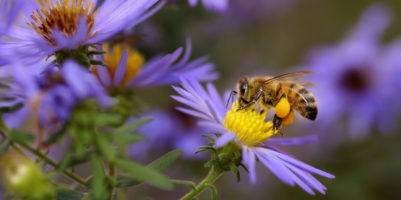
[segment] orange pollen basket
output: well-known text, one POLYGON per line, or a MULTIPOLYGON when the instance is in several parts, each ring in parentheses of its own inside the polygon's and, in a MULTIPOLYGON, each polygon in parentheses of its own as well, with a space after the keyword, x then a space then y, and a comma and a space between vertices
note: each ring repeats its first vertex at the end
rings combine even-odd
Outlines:
POLYGON ((40 12, 37 8, 35 13, 34 11, 31 16, 34 21, 27 24, 39 34, 39 35, 45 39, 54 46, 58 45, 57 44, 53 35, 53 30, 55 29, 60 31, 67 36, 71 36, 75 34, 78 25, 78 21, 81 16, 86 18, 87 25, 88 29, 88 33, 87 37, 89 37, 94 25, 94 22, 97 11, 94 12, 95 6, 90 0, 58 0, 55 6, 52 0, 38 0, 41 7, 40 12))

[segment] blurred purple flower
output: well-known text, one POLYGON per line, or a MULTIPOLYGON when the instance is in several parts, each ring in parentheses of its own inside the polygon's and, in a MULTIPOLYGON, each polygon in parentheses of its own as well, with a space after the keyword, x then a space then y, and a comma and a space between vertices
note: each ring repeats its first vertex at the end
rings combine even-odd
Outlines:
POLYGON ((356 26, 344 40, 335 46, 323 47, 317 49, 311 53, 308 59, 307 66, 313 66, 309 68, 315 72, 311 77, 312 82, 316 83, 317 87, 311 89, 317 100, 319 107, 319 115, 318 120, 326 127, 333 124, 341 118, 345 116, 349 117, 349 127, 350 131, 354 137, 360 137, 366 134, 373 125, 381 131, 387 131, 394 127, 397 111, 399 115, 400 105, 401 83, 398 76, 401 74, 401 39, 386 46, 380 45, 380 38, 382 33, 389 23, 389 8, 381 4, 374 4, 367 9, 356 26))
POLYGON ((39 66, 27 67, 15 63, 4 68, 5 73, 2 75, 13 78, 12 89, 8 94, 18 97, 18 101, 24 103, 24 107, 15 113, 11 113, 6 116, 6 122, 11 128, 15 128, 21 125, 25 120, 29 113, 34 113, 37 117, 39 127, 49 127, 57 122, 68 120, 71 111, 76 104, 85 99, 89 98, 93 98, 97 100, 99 104, 106 107, 111 105, 111 100, 107 95, 104 89, 94 76, 85 68, 72 61, 67 61, 59 68, 54 66, 52 67, 46 66, 40 68, 46 68, 46 71, 42 72, 38 70, 39 66))
POLYGON ((142 126, 138 130, 138 132, 144 135, 148 139, 129 146, 128 151, 130 155, 135 158, 147 158, 151 151, 162 151, 176 149, 180 149, 184 151, 182 155, 187 159, 198 159, 203 158, 201 153, 196 155, 194 154, 198 147, 207 143, 207 140, 201 136, 202 129, 192 122, 193 118, 185 116, 178 112, 170 110, 155 110, 144 113, 142 117, 147 117, 153 120, 142 126))
POLYGON ((329 178, 334 178, 334 176, 297 160, 291 156, 277 148, 277 146, 296 145, 304 144, 316 140, 314 137, 298 138, 281 138, 279 139, 271 138, 261 144, 249 146, 242 143, 235 133, 228 130, 223 123, 225 116, 228 111, 224 105, 224 99, 228 99, 228 90, 222 100, 212 83, 207 83, 207 92, 196 80, 182 80, 182 88, 178 87, 173 87, 181 96, 171 96, 176 100, 188 106, 188 108, 178 107, 177 109, 185 113, 196 117, 200 119, 199 125, 213 132, 222 134, 216 141, 216 147, 221 147, 234 139, 242 148, 242 161, 248 167, 250 179, 252 183, 256 183, 255 164, 257 159, 264 165, 283 182, 292 186, 296 184, 310 194, 314 194, 313 188, 323 194, 325 193, 326 187, 313 177, 312 173, 320 175, 329 178))
POLYGON ((197 5, 199 1, 201 1, 206 10, 213 12, 220 13, 225 13, 228 9, 230 0, 189 0, 188 1, 191 7, 193 7, 197 5))
MULTIPOLYGON (((106 40, 121 31, 134 26, 148 18, 161 8, 165 3, 164 1, 154 0, 105 0, 100 6, 94 7, 98 0, 80 0, 73 4, 70 0, 66 1, 70 6, 65 6, 65 1, 56 1, 61 4, 57 4, 55 0, 39 0, 39 3, 32 0, 14 0, 19 5, 21 5, 25 21, 22 25, 15 25, 7 29, 4 24, 0 26, 0 34, 6 35, 9 39, 0 42, 0 55, 13 55, 32 63, 43 59, 61 49, 76 49, 82 45, 97 43, 106 40), (55 16, 63 18, 62 20, 52 19, 46 19, 55 16), (45 22, 50 24, 44 25, 45 22)), ((14 11, 11 10, 5 23, 7 24, 20 9, 11 7, 14 11)), ((7 4, 3 3, 0 10, 6 9, 7 4)))
MULTIPOLYGON (((145 64, 142 57, 135 54, 139 54, 132 50, 125 50, 122 54, 118 63, 112 64, 107 62, 107 60, 104 62, 112 66, 106 67, 97 65, 95 70, 101 83, 107 88, 124 87, 136 87, 141 88, 154 86, 175 84, 179 83, 181 77, 191 77, 200 81, 210 81, 218 78, 218 73, 214 71, 215 67, 212 63, 206 62, 208 58, 206 56, 190 61, 189 60, 192 48, 191 46, 191 42, 188 38, 185 52, 183 52, 183 48, 179 48, 170 54, 157 56, 146 63, 145 64), (182 55, 181 59, 178 58, 182 55)), ((115 56, 121 56, 117 53, 115 56)))

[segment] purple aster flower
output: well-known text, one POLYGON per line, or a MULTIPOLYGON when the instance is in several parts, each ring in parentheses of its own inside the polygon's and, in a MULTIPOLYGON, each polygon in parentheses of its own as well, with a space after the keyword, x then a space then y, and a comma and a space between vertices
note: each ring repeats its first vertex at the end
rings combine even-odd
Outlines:
POLYGON ((197 5, 199 1, 201 1, 203 5, 206 9, 206 10, 218 13, 224 13, 228 10, 229 4, 229 0, 188 0, 190 5, 191 6, 193 7, 197 5))
POLYGON ((94 76, 85 68, 72 61, 66 61, 60 69, 54 66, 48 68, 42 73, 38 72, 38 66, 34 66, 28 68, 16 63, 4 68, 5 71, 4 76, 13 78, 11 93, 9 94, 18 97, 18 101, 24 103, 24 107, 17 112, 8 114, 5 119, 8 125, 12 127, 17 127, 24 122, 28 114, 33 113, 37 116, 39 127, 50 127, 59 121, 63 122, 69 119, 70 113, 74 106, 81 101, 88 98, 95 98, 99 104, 106 107, 111 105, 111 100, 104 89, 94 76))
POLYGON ((105 0, 100 6, 94 7, 98 0, 38 0, 38 2, 31 0, 14 0, 20 5, 24 5, 22 9, 26 20, 23 26, 11 26, 9 30, 0 27, 0 33, 4 34, 13 40, 5 40, 0 43, 0 54, 19 56, 21 60, 24 59, 28 62, 35 62, 53 54, 60 49, 76 49, 81 46, 101 42, 111 37, 120 31, 136 25, 152 15, 165 4, 164 0, 157 4, 158 0, 105 0))
POLYGON ((319 108, 319 120, 324 126, 332 124, 341 118, 347 116, 349 120, 349 128, 354 137, 360 137, 366 134, 373 125, 380 130, 384 132, 390 130, 395 124, 396 115, 399 110, 401 105, 399 101, 401 89, 398 75, 401 74, 401 40, 385 45, 380 45, 380 36, 389 23, 389 8, 381 4, 374 4, 367 9, 356 26, 343 41, 336 45, 327 47, 322 47, 317 49, 311 53, 308 59, 307 66, 314 66, 309 69, 315 72, 311 77, 312 82, 316 83, 318 87, 310 89, 316 97, 319 108))
POLYGON ((183 48, 179 48, 170 54, 157 56, 145 63, 143 56, 134 49, 122 50, 123 48, 118 46, 114 46, 109 53, 105 54, 102 60, 109 65, 108 67, 98 66, 92 69, 97 75, 102 84, 107 88, 126 87, 136 87, 141 88, 162 85, 166 85, 179 83, 181 77, 191 77, 200 81, 209 81, 218 78, 218 74, 213 71, 215 67, 212 63, 206 62, 208 58, 206 57, 202 57, 189 62, 189 60, 191 53, 191 41, 188 39, 185 52, 183 52, 183 48))
POLYGON ((0 2, 0 30, 8 30, 9 28, 16 19, 18 16, 20 5, 11 0, 4 0, 0 2))
MULTIPOLYGON (((210 83, 207 84, 206 91, 196 80, 182 80, 182 87, 173 87, 181 96, 171 96, 176 100, 188 106, 188 108, 180 107, 176 109, 200 119, 199 125, 211 131, 220 135, 216 141, 216 147, 221 147, 234 140, 242 149, 242 162, 248 167, 250 179, 252 183, 256 183, 255 165, 257 159, 280 179, 285 183, 292 186, 296 184, 310 194, 314 194, 315 189, 324 195, 326 187, 311 175, 316 174, 329 178, 334 178, 334 176, 304 163, 298 160, 279 149, 277 146, 294 145, 302 144, 313 141, 313 138, 284 138, 276 139, 270 137, 276 133, 272 129, 272 121, 265 122, 266 113, 260 113, 255 109, 241 110, 237 111, 235 103, 232 110, 228 110, 224 106, 225 101, 220 97, 214 86, 210 83)), ((228 99, 228 92, 226 92, 224 99, 228 99)))
POLYGON ((150 122, 140 127, 137 131, 145 136, 147 140, 128 146, 130 156, 137 158, 146 158, 150 152, 155 150, 180 149, 184 151, 182 155, 187 159, 202 158, 204 157, 201 155, 195 157, 194 153, 198 150, 197 147, 207 143, 207 140, 201 136, 202 129, 194 124, 195 119, 187 116, 183 116, 183 114, 174 110, 153 110, 140 115, 143 117, 147 117, 153 119, 150 122))

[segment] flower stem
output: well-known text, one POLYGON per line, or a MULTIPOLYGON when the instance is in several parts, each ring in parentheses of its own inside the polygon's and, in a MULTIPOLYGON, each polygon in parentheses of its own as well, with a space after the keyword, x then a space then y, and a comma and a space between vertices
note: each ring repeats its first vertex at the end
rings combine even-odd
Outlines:
MULTIPOLYGON (((54 161, 50 158, 38 150, 33 148, 29 145, 28 144, 20 143, 21 146, 25 149, 32 153, 38 157, 42 159, 47 163, 54 167, 56 169, 60 168, 59 167, 59 165, 54 161)), ((62 172, 67 176, 79 183, 83 185, 83 186, 87 186, 88 184, 86 180, 79 176, 74 173, 73 173, 66 169, 62 170, 62 172)))
POLYGON ((210 186, 213 182, 219 178, 219 177, 224 171, 214 166, 214 167, 211 168, 207 176, 191 191, 182 197, 180 200, 190 200, 197 196, 198 195, 206 188, 210 186))
MULTIPOLYGON (((38 157, 42 159, 47 163, 54 167, 55 169, 59 169, 59 165, 54 161, 46 155, 39 151, 40 150, 35 149, 29 145, 24 143, 19 143, 19 145, 25 149, 38 157)), ((89 185, 88 184, 83 178, 65 169, 61 171, 67 176, 79 183, 85 186, 89 185)), ((6 124, 4 122, 2 117, 0 115, 0 133, 2 137, 6 137, 7 133, 10 131, 6 124)), ((15 149, 16 151, 24 156, 26 156, 26 155, 15 143, 11 143, 11 147, 15 149)))
POLYGON ((113 182, 113 186, 109 196, 109 200, 113 200, 114 198, 115 189, 114 182, 116 178, 116 170, 114 165, 113 164, 109 164, 109 176, 110 178, 113 182))

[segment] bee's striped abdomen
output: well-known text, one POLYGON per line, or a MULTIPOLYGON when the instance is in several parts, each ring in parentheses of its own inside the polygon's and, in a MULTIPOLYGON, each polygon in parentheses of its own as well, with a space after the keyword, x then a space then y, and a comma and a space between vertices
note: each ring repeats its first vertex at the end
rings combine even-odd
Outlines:
POLYGON ((293 82, 282 82, 276 89, 280 88, 280 96, 284 93, 286 94, 289 101, 293 109, 294 109, 302 116, 306 118, 311 120, 315 120, 317 116, 318 111, 317 106, 315 99, 311 93, 303 86, 299 84, 297 84, 293 82))

